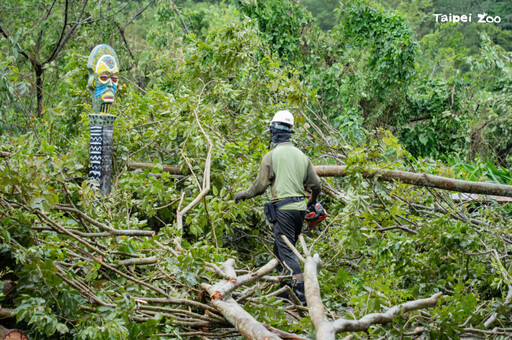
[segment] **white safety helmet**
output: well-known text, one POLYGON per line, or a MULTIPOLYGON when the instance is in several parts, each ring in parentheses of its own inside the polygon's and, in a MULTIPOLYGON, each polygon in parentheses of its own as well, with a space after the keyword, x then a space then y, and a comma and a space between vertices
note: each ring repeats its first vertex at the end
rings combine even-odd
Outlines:
POLYGON ((282 110, 277 112, 276 112, 270 124, 271 125, 274 123, 282 123, 287 124, 291 127, 295 126, 294 125, 294 118, 291 112, 287 110, 282 110))

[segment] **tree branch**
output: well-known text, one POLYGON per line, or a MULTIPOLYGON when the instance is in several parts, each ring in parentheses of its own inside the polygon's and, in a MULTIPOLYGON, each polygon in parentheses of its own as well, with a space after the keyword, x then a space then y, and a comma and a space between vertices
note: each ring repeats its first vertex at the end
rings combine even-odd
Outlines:
POLYGON ((365 331, 373 324, 382 324, 391 322, 394 317, 404 313, 416 310, 435 307, 437 304, 439 299, 442 295, 442 293, 437 293, 429 298, 412 301, 390 308, 389 310, 383 313, 375 313, 369 314, 358 320, 350 320, 340 319, 333 322, 336 333, 350 331, 354 332, 365 331))
POLYGON ((125 266, 133 265, 137 265, 152 264, 157 263, 158 260, 156 256, 150 256, 152 257, 140 258, 135 258, 123 260, 121 260, 115 265, 116 267, 124 265, 125 266))
MULTIPOLYGON (((86 7, 88 3, 88 0, 85 0, 82 8, 78 18, 77 20, 68 32, 64 38, 62 38, 63 32, 64 34, 65 24, 61 33, 61 36, 55 48, 49 58, 44 62, 41 64, 47 64, 53 61, 67 42, 70 37, 81 23, 80 21, 84 13, 86 7)), ((67 15, 66 15, 65 19, 67 23, 67 15)), ((66 4, 67 6, 67 2, 66 0, 66 4)), ((67 10, 66 13, 67 14, 67 10)))
MULTIPOLYGON (((454 179, 435 175, 410 172, 398 170, 391 170, 380 168, 365 170, 361 172, 364 178, 371 178, 376 177, 380 180, 393 182, 398 181, 408 184, 425 187, 429 187, 457 192, 499 196, 512 197, 512 185, 507 185, 485 182, 478 182, 454 179)), ((317 174, 321 177, 344 177, 350 174, 346 166, 328 165, 316 165, 314 167, 317 174)), ((149 163, 128 163, 128 170, 151 168, 155 165, 149 163)), ((173 166, 163 165, 165 171, 177 175, 186 175, 178 168, 173 166)))
POLYGON ((138 236, 146 236, 151 237, 155 235, 155 231, 141 230, 129 230, 115 229, 100 222, 90 217, 79 210, 74 208, 62 205, 55 205, 54 208, 56 210, 71 212, 87 221, 92 224, 102 229, 107 231, 113 235, 138 236))
MULTIPOLYGON (((512 301, 512 286, 510 283, 511 279, 506 269, 501 262, 498 252, 494 249, 491 249, 490 252, 496 260, 500 270, 500 274, 502 275, 504 280, 507 284, 508 292, 503 305, 509 305, 512 301)), ((485 328, 490 328, 494 324, 497 319, 498 315, 499 315, 497 311, 494 311, 488 319, 484 323, 485 328)))
POLYGON ((391 322, 394 317, 403 313, 419 309, 427 308, 436 306, 438 300, 442 295, 442 293, 438 293, 429 298, 420 300, 412 301, 393 307, 383 313, 375 313, 369 314, 358 320, 353 320, 339 319, 333 322, 328 321, 321 298, 318 280, 318 273, 321 266, 321 261, 319 255, 315 254, 314 256, 307 256, 304 268, 305 288, 305 294, 311 319, 314 325, 318 339, 327 340, 335 340, 335 333, 351 331, 353 332, 366 331, 372 324, 381 324, 391 322))
POLYGON ((221 299, 216 299, 211 301, 212 306, 214 306, 244 337, 248 339, 275 340, 281 340, 281 338, 268 330, 240 306, 234 299, 230 297, 225 301, 221 299))
POLYGON ((58 40, 56 44, 55 43, 56 48, 59 46, 62 41, 68 22, 69 1, 70 0, 66 0, 65 2, 64 21, 60 35, 58 40))
MULTIPOLYGON (((262 277, 272 271, 279 263, 277 259, 274 258, 267 263, 267 264, 260 268, 255 272, 249 273, 239 277, 235 277, 229 280, 222 280, 212 286, 206 285, 202 288, 210 292, 211 290, 210 297, 213 299, 221 299, 229 294, 237 288, 241 286, 246 285, 253 283, 257 281, 262 277)), ((224 273, 228 272, 232 273, 231 270, 223 270, 224 273)))
POLYGON ((183 27, 184 31, 186 35, 189 35, 189 31, 185 23, 182 18, 180 13, 175 4, 176 2, 177 1, 173 1, 172 4, 174 10, 178 16, 181 23, 183 27))
POLYGON ((321 299, 319 283, 318 282, 318 273, 322 263, 318 253, 313 256, 308 256, 304 268, 304 279, 306 299, 310 316, 316 330, 317 338, 320 339, 334 339, 334 327, 332 323, 327 320, 324 307, 321 299))
MULTIPOLYGON (((39 62, 22 49, 18 46, 19 53, 21 54, 31 62, 34 66, 37 65, 41 65, 41 63, 39 62)), ((0 33, 8 40, 9 40, 9 36, 0 24, 0 33)))
POLYGON ((292 251, 297 257, 300 262, 304 264, 306 261, 306 260, 295 247, 288 239, 285 235, 281 235, 281 237, 286 244, 292 251))
POLYGON ((156 0, 151 0, 146 6, 142 6, 137 12, 122 28, 123 32, 125 32, 124 31, 128 25, 129 25, 141 14, 156 0))
MULTIPOLYGON (((208 144, 208 150, 206 159, 205 164, 203 179, 203 189, 193 201, 182 210, 178 209, 176 213, 177 215, 177 227, 180 232, 183 228, 183 216, 199 202, 203 199, 210 190, 210 181, 211 159, 213 145, 208 135, 204 130, 199 119, 197 111, 199 104, 198 105, 193 111, 198 125, 208 144)), ((199 96, 199 103, 201 102, 201 97, 205 88, 209 84, 205 84, 199 96)), ((179 238, 178 242, 181 242, 181 238, 179 238)))

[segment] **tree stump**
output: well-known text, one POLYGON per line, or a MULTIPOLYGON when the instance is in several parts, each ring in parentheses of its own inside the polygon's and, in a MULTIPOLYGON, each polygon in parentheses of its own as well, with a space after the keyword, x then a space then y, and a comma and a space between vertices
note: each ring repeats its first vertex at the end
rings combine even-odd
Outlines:
POLYGON ((22 332, 18 330, 14 329, 8 329, 0 325, 0 340, 29 340, 28 336, 26 335, 22 332))

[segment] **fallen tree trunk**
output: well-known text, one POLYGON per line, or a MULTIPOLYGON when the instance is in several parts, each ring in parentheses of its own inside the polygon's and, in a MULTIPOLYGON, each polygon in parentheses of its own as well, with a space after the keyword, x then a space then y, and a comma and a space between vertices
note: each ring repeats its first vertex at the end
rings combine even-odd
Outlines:
MULTIPOLYGON (((468 193, 491 195, 512 197, 512 186, 485 182, 475 182, 455 179, 428 174, 416 173, 398 170, 392 170, 376 168, 368 170, 362 172, 362 175, 367 178, 377 177, 379 179, 386 181, 400 181, 404 183, 418 186, 435 188, 445 190, 468 193)), ((344 177, 350 173, 346 166, 328 165, 317 165, 315 170, 320 177, 344 177)))
MULTIPOLYGON (((459 180, 435 175, 397 170, 391 170, 380 168, 375 168, 363 171, 362 174, 365 178, 371 178, 376 177, 381 180, 393 182, 394 181, 400 181, 404 183, 418 186, 434 188, 464 193, 490 195, 512 197, 512 185, 506 185, 484 182, 476 182, 463 180, 459 180)), ((314 167, 317 174, 321 177, 344 177, 352 172, 347 170, 347 166, 337 165, 316 165, 314 167)), ((145 169, 155 167, 152 163, 129 162, 127 166, 128 170, 145 169)), ((188 175, 176 166, 162 165, 162 171, 175 175, 188 175)), ((10 157, 10 153, 0 151, 0 157, 10 157)))
MULTIPOLYGON (((424 187, 428 187, 458 192, 467 193, 499 196, 512 197, 512 185, 506 185, 484 182, 476 182, 456 179, 429 174, 409 172, 398 170, 391 170, 380 168, 373 168, 375 169, 366 170, 362 172, 363 177, 368 178, 376 177, 378 179, 391 182, 398 181, 408 184, 424 187)), ((333 165, 316 165, 314 167, 317 174, 321 177, 343 177, 350 174, 352 170, 347 170, 347 166, 333 165)), ((154 165, 150 163, 129 163, 128 170, 132 169, 129 164, 138 164, 138 169, 152 168, 154 165)), ((170 167, 169 171, 165 169, 170 166, 164 166, 163 171, 178 175, 186 175, 186 173, 180 172, 176 172, 177 167, 170 167)), ((353 171, 358 172, 355 168, 353 171)))

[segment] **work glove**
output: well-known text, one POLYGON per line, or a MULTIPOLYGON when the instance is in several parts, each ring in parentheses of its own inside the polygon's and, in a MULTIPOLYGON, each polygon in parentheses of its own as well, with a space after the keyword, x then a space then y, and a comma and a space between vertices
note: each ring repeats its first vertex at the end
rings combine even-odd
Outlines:
POLYGON ((244 197, 244 192, 241 192, 237 193, 234 200, 235 204, 237 204, 241 201, 246 199, 245 195, 244 197))
POLYGON ((316 200, 310 200, 312 199, 308 200, 307 205, 307 210, 310 211, 314 211, 314 207, 316 203, 316 200))

